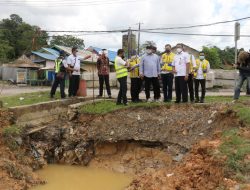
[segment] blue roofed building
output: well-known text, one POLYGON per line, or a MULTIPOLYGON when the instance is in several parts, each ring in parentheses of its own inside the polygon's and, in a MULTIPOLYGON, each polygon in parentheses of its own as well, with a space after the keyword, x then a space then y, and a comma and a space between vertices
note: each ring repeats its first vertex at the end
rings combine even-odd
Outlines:
MULTIPOLYGON (((117 52, 109 50, 108 51, 108 57, 110 61, 110 62, 114 63, 116 55, 117 55, 117 52)), ((90 51, 91 51, 96 54, 99 55, 99 52, 102 51, 103 48, 101 48, 90 46, 90 47, 86 49, 90 51)))

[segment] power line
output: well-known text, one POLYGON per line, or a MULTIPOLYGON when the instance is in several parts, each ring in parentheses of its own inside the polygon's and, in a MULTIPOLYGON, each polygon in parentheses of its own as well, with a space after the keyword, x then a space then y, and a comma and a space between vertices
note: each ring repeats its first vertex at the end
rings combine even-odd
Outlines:
MULTIPOLYGON (((178 35, 193 36, 197 36, 212 37, 234 37, 234 35, 230 34, 207 34, 191 33, 183 33, 167 32, 159 32, 151 31, 141 30, 141 32, 146 33, 164 34, 171 35, 178 35)), ((240 35, 240 37, 250 37, 250 35, 240 35)))
POLYGON ((149 31, 152 30, 163 30, 178 29, 184 29, 193 28, 202 27, 211 26, 215 25, 228 23, 240 21, 250 19, 250 16, 246 17, 245 17, 237 19, 224 21, 222 21, 206 24, 201 24, 197 25, 185 26, 172 27, 162 28, 154 28, 144 29, 149 31))
POLYGON ((38 3, 33 2, 29 4, 22 2, 15 3, 7 2, 0 2, 1 5, 4 6, 20 6, 25 7, 23 6, 30 7, 53 7, 76 6, 85 6, 102 5, 112 4, 129 3, 135 3, 143 0, 110 0, 106 1, 100 1, 76 2, 67 1, 61 2, 62 1, 55 2, 57 1, 52 2, 48 1, 42 3, 40 2, 36 2, 38 3), (46 3, 48 4, 43 4, 46 3))

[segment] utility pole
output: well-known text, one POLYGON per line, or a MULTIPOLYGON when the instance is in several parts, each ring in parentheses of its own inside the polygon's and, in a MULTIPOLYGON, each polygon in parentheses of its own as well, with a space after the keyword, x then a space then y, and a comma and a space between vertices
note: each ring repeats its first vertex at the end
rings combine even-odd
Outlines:
MULTIPOLYGON (((237 47, 237 42, 240 38, 240 24, 241 23, 237 22, 235 24, 235 32, 234 36, 235 44, 235 66, 237 63, 237 58, 238 54, 237 47)), ((236 86, 236 82, 237 84, 236 76, 235 78, 235 88, 236 86)), ((235 68, 236 70, 236 67, 235 68)))
POLYGON ((138 45, 137 54, 139 57, 140 47, 140 36, 141 24, 144 24, 140 22, 137 24, 139 25, 138 32, 138 45))

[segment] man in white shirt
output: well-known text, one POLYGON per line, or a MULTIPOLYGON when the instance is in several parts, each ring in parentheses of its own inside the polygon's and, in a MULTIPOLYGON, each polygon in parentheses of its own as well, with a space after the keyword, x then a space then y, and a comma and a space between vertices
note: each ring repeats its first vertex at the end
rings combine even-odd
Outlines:
POLYGON ((173 71, 175 74, 175 84, 176 98, 176 102, 174 103, 180 103, 182 98, 182 100, 183 104, 184 103, 188 102, 188 91, 187 82, 190 69, 190 58, 188 54, 187 53, 183 51, 183 44, 177 44, 177 53, 174 58, 173 64, 173 71))
POLYGON ((200 52, 199 57, 200 58, 196 60, 196 67, 194 69, 195 87, 195 96, 196 100, 195 101, 196 103, 201 102, 199 103, 204 103, 206 88, 206 79, 207 73, 208 73, 210 69, 210 65, 208 61, 205 59, 205 55, 204 52, 200 52), (199 98, 199 83, 201 86, 202 91, 201 98, 199 98))
POLYGON ((126 106, 127 104, 127 83, 128 69, 127 71, 128 63, 122 59, 124 59, 124 51, 123 49, 119 49, 117 53, 117 57, 115 59, 115 63, 116 77, 120 85, 120 87, 117 99, 117 105, 121 105, 122 104, 126 106))
POLYGON ((79 88, 80 78, 80 66, 81 60, 86 60, 87 59, 91 57, 90 55, 85 57, 82 59, 77 55, 78 50, 77 47, 73 47, 72 50, 72 54, 68 57, 67 62, 68 66, 74 70, 70 75, 69 83, 68 96, 71 97, 73 96, 74 98, 77 94, 77 92, 79 88))

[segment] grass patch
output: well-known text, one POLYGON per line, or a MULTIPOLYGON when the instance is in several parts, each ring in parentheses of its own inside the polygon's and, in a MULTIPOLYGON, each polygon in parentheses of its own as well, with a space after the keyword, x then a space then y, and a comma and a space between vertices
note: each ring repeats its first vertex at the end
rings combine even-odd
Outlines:
POLYGON ((223 137, 223 142, 219 149, 222 154, 227 156, 226 166, 227 166, 228 171, 233 172, 239 175, 241 174, 245 174, 250 172, 250 168, 249 164, 245 163, 244 159, 246 155, 250 154, 250 140, 244 138, 240 136, 239 131, 238 129, 234 129, 224 132, 223 137))
POLYGON ((2 134, 3 132, 3 138, 5 143, 12 151, 17 150, 18 150, 19 146, 20 146, 17 141, 16 139, 21 137, 23 130, 22 128, 15 125, 14 125, 4 128, 2 134))
POLYGON ((116 105, 116 103, 112 101, 103 101, 93 104, 88 104, 81 107, 80 112, 84 113, 95 114, 103 114, 111 112, 116 110, 123 109, 130 107, 154 107, 159 106, 162 104, 156 103, 148 103, 144 102, 140 103, 131 103, 127 106, 121 105, 116 105))
MULTIPOLYGON (((51 100, 50 97, 50 93, 47 91, 43 92, 26 93, 12 96, 1 97, 0 100, 1 101, 3 102, 3 106, 7 108, 8 107, 12 107, 25 105, 29 105, 43 102, 47 102, 51 100)), ((59 93, 57 93, 55 97, 57 99, 61 98, 60 97, 59 93)))
POLYGON ((244 105, 244 101, 243 103, 237 103, 237 104, 233 106, 233 109, 237 112, 237 116, 241 119, 240 120, 244 121, 246 124, 250 125, 250 109, 249 105, 244 105))
MULTIPOLYGON (((209 103, 217 103, 215 102, 222 103, 231 103, 233 101, 233 97, 231 96, 206 96, 205 99, 206 102, 209 103)), ((240 101, 243 101, 250 100, 250 97, 245 96, 241 96, 240 99, 240 101)))

